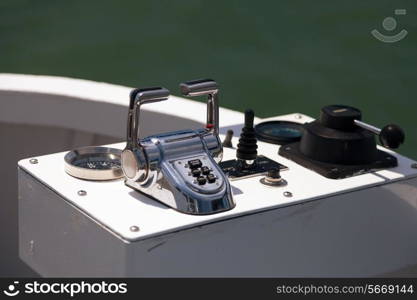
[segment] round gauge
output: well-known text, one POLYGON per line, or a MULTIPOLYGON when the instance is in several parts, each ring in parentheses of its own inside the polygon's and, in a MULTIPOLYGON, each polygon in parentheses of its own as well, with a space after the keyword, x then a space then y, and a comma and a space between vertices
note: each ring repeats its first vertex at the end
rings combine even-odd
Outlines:
POLYGON ((256 136, 260 141, 281 145, 299 141, 301 139, 303 124, 287 121, 267 121, 258 124, 254 127, 256 136))
POLYGON ((72 176, 83 179, 92 180, 110 180, 120 178, 124 175, 121 168, 121 150, 107 147, 85 147, 73 150, 67 153, 64 158, 65 162, 65 171, 72 176))

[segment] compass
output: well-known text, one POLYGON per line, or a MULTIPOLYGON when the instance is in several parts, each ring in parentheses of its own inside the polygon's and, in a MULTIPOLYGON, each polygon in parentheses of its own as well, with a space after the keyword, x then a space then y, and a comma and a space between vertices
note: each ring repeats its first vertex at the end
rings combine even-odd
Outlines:
POLYGON ((260 123, 255 126, 255 133, 257 138, 262 141, 269 143, 282 145, 299 141, 301 138, 303 130, 303 124, 287 121, 277 121, 268 121, 260 123))
POLYGON ((94 146, 90 147, 85 147, 76 149, 69 152, 64 156, 65 166, 65 171, 70 175, 79 178, 89 180, 94 180, 98 181, 103 180, 109 180, 121 178, 123 174, 121 167, 121 150, 107 147, 97 147, 94 146))

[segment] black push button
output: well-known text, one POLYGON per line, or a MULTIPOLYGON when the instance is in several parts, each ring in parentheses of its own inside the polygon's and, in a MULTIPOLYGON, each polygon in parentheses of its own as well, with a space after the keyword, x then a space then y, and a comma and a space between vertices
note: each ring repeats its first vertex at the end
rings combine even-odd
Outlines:
POLYGON ((199 177, 201 173, 202 172, 198 169, 193 169, 192 172, 191 172, 194 177, 199 177))
POLYGON ((214 183, 216 180, 216 176, 212 174, 208 174, 210 175, 207 175, 207 179, 209 183, 214 183))
POLYGON ((202 166, 202 164, 201 160, 197 159, 193 159, 193 160, 188 161, 188 166, 189 164, 190 169, 194 169, 198 168, 202 166))
POLYGON ((210 168, 206 166, 203 166, 201 169, 201 170, 204 175, 208 175, 210 172, 210 168))
POLYGON ((206 178, 202 176, 201 176, 197 178, 197 181, 199 185, 204 185, 206 182, 206 178))

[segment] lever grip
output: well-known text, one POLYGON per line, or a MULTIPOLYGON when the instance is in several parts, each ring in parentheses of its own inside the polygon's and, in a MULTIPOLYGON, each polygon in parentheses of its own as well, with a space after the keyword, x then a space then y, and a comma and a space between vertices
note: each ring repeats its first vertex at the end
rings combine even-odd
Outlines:
POLYGON ((253 128, 254 124, 254 111, 250 109, 247 109, 245 112, 245 121, 244 126, 248 128, 253 128))
POLYGON ((403 142, 404 144, 405 136, 403 129, 401 128, 397 125, 393 124, 389 124, 382 128, 380 133, 379 135, 379 139, 382 145, 387 148, 395 149, 399 147, 403 142))
POLYGON ((214 80, 210 79, 199 79, 201 80, 196 80, 185 82, 180 84, 180 88, 181 92, 184 96, 196 96, 208 94, 212 94, 217 93, 219 88, 218 85, 214 80))
POLYGON ((133 109, 137 101, 141 104, 156 102, 166 100, 168 99, 170 92, 166 88, 160 87, 151 87, 149 88, 140 88, 132 90, 130 94, 130 103, 129 105, 130 109, 133 109))

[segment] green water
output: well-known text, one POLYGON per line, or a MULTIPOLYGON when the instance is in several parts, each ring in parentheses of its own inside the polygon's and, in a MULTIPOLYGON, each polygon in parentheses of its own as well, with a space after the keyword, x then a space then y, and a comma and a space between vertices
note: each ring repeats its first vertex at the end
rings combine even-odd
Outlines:
POLYGON ((132 86, 163 85, 177 95, 179 81, 211 76, 222 85, 221 106, 241 111, 252 107, 260 118, 299 111, 316 117, 321 106, 335 103, 352 105, 362 109, 364 121, 380 126, 390 122, 399 123, 406 131, 406 143, 399 152, 417 159, 417 70, 417 1, 172 1, 41 1, 1 0, 0 5, 0 72, 58 75, 96 80, 132 86), (382 21, 389 16, 395 17, 398 23, 391 35, 405 28, 409 33, 406 38, 394 44, 382 43, 371 36, 370 31, 376 29, 385 34, 390 34, 382 28, 382 21), (395 16, 395 8, 405 8, 408 13, 403 16, 395 16))

